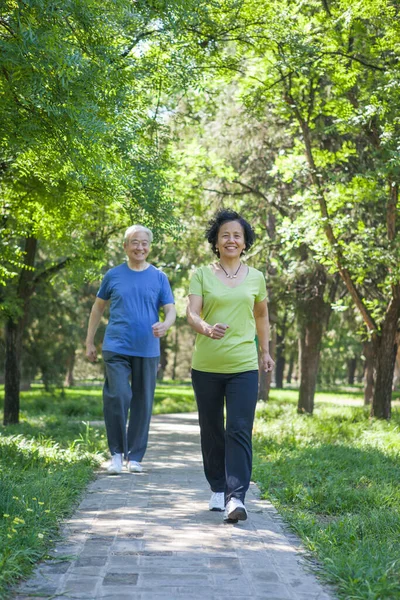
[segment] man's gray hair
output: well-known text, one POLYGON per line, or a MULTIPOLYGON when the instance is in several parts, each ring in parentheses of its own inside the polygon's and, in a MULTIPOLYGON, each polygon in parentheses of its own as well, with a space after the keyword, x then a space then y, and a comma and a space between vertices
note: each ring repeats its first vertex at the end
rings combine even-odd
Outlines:
POLYGON ((135 233, 139 231, 144 232, 146 233, 149 239, 149 243, 151 243, 153 239, 153 235, 152 231, 148 228, 144 226, 140 225, 132 225, 125 231, 124 238, 124 242, 125 242, 135 233))

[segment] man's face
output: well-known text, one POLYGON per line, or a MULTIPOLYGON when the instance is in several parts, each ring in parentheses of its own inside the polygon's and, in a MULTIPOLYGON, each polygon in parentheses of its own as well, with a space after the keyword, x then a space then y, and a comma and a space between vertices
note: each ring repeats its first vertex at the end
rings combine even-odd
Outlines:
POLYGON ((124 249, 130 261, 137 263, 145 262, 149 253, 150 249, 150 244, 148 236, 145 232, 141 231, 137 231, 132 234, 124 243, 124 249))

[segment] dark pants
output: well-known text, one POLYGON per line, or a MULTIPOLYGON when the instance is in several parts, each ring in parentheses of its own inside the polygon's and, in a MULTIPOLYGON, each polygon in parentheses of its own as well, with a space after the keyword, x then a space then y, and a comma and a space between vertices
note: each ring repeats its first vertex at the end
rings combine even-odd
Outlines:
POLYGON ((153 403, 159 357, 153 357, 149 358, 123 355, 103 350, 103 355, 105 367, 105 381, 103 389, 103 407, 108 443, 111 454, 119 453, 129 460, 140 462, 144 456, 147 446, 149 428, 153 403), (128 414, 129 412, 129 423, 127 429, 128 414))
POLYGON ((258 392, 258 371, 249 371, 241 373, 227 374, 202 372, 192 369, 192 381, 198 408, 203 460, 205 475, 213 492, 225 492, 225 502, 229 501, 231 497, 236 497, 243 502, 250 483, 252 464, 252 431, 258 392), (226 401, 226 425, 224 428, 224 397, 226 401))

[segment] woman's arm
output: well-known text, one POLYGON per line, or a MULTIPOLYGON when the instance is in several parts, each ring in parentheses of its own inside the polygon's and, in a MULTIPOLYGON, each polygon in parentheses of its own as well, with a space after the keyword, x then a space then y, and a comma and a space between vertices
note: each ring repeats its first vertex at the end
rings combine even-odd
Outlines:
POLYGON ((270 333, 268 311, 267 301, 266 299, 260 302, 255 303, 253 312, 254 314, 259 345, 259 349, 261 357, 263 368, 267 372, 272 370, 275 364, 269 353, 269 345, 270 333))
POLYGON ((203 301, 201 296, 190 294, 189 296, 187 310, 187 317, 189 325, 198 333, 214 339, 220 339, 224 337, 225 333, 229 326, 227 324, 219 323, 212 326, 207 323, 200 317, 201 313, 203 301))
POLYGON ((107 301, 97 297, 94 303, 90 314, 87 333, 86 340, 86 357, 90 360, 88 361, 94 362, 97 358, 97 352, 95 347, 94 342, 95 335, 106 306, 107 305, 107 301))

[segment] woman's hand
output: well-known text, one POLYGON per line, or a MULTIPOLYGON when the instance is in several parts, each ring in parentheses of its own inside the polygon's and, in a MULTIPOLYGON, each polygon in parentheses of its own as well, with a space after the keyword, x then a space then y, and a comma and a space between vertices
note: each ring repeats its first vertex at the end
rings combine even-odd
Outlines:
POLYGON ((222 339, 226 332, 226 330, 230 327, 226 324, 220 323, 216 323, 215 325, 211 326, 209 326, 208 335, 211 339, 222 339))
POLYGON ((268 372, 272 371, 275 364, 274 360, 270 356, 269 352, 262 352, 261 355, 261 359, 262 367, 264 371, 268 372))
POLYGON ((189 324, 196 332, 212 339, 218 340, 223 338, 229 326, 223 323, 218 323, 211 325, 202 319, 201 315, 203 303, 203 299, 202 296, 191 294, 189 296, 187 310, 187 316, 189 324))

